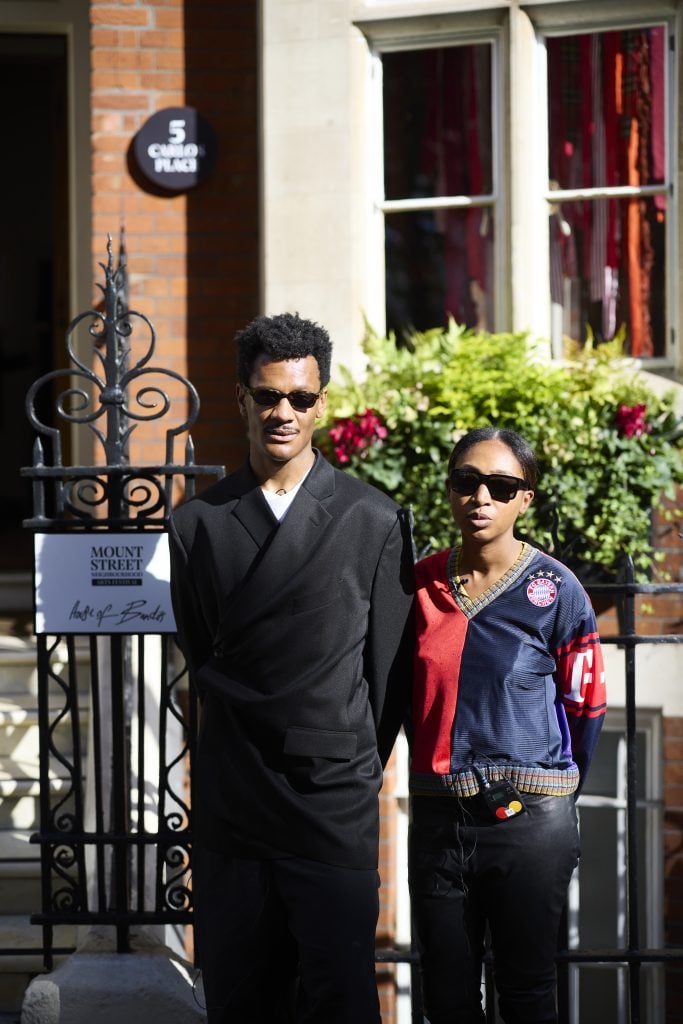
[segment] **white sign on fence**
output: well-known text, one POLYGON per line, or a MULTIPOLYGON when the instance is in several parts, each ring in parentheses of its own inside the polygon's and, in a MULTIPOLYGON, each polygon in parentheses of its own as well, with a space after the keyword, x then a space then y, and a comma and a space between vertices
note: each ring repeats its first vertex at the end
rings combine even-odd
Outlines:
POLYGON ((116 533, 94 531, 75 534, 36 533, 34 550, 35 634, 94 633, 172 633, 177 631, 170 598, 170 560, 167 534, 162 532, 116 533))

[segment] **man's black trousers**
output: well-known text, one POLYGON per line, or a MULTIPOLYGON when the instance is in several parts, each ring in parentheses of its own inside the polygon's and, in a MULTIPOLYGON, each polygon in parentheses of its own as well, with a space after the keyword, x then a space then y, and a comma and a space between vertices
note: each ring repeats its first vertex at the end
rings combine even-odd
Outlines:
POLYGON ((197 957, 202 973, 209 1024, 379 1024, 380 1018, 374 959, 379 880, 376 870, 357 870, 318 863, 298 857, 256 860, 232 857, 195 845, 193 853, 193 881, 197 957))

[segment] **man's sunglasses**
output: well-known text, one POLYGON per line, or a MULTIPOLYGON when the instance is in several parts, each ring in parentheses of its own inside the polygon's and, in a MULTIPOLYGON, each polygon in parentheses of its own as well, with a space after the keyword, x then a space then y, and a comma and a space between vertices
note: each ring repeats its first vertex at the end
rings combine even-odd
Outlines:
POLYGON ((284 398, 288 401, 292 408, 298 411, 303 411, 311 409, 319 399, 321 392, 315 393, 301 390, 284 393, 276 389, 261 387, 251 388, 243 384, 244 390, 249 394, 257 405, 266 408, 275 408, 284 398))
POLYGON ((474 495, 482 484, 486 486, 492 499, 501 502, 508 502, 513 500, 519 490, 526 490, 530 489, 527 481, 516 477, 499 474, 491 474, 487 475, 471 469, 453 469, 448 476, 451 489, 459 495, 468 496, 474 495))

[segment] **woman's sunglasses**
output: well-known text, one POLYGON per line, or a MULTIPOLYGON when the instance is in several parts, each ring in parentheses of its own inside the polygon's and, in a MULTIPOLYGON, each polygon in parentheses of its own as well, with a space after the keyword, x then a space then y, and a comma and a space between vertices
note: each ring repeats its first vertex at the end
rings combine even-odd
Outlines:
POLYGON ((465 469, 453 469, 448 476, 451 489, 459 495, 468 496, 474 495, 482 484, 486 486, 492 499, 501 502, 508 502, 513 500, 519 490, 526 490, 530 489, 527 481, 516 477, 499 474, 482 474, 475 470, 465 469))
POLYGON ((321 392, 315 393, 307 391, 295 391, 284 393, 276 389, 261 387, 251 388, 243 384, 244 389, 252 398, 257 405, 266 408, 274 408, 285 398, 295 411, 303 411, 311 409, 319 399, 321 392))

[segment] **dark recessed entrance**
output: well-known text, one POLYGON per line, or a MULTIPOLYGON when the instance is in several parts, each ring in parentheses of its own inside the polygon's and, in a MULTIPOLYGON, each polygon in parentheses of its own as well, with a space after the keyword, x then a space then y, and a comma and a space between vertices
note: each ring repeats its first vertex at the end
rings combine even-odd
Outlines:
MULTIPOLYGON (((20 527, 22 519, 30 514, 30 487, 19 475, 20 466, 31 465, 34 434, 24 412, 25 394, 36 377, 66 363, 63 335, 69 319, 69 252, 67 81, 66 38, 55 35, 0 34, 0 94, 7 99, 3 116, 3 157, 0 161, 0 193, 3 197, 2 242, 0 249, 0 585, 2 574, 31 571, 31 535, 20 527)), ((40 416, 51 423, 48 393, 40 416)))

